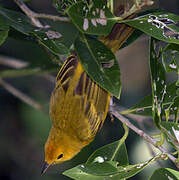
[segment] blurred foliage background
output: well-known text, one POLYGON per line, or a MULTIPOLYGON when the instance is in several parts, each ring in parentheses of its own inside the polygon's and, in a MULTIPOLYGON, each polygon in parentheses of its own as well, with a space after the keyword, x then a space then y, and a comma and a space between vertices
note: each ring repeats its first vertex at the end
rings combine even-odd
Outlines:
MULTIPOLYGON (((38 180, 42 179, 47 180, 55 180, 59 179, 63 180, 70 179, 60 174, 65 170, 71 168, 76 165, 86 161, 87 157, 96 149, 106 144, 119 139, 123 135, 121 123, 116 120, 113 121, 108 117, 105 122, 104 126, 93 142, 85 148, 72 160, 56 166, 49 168, 44 176, 40 176, 40 172, 44 157, 44 151, 43 147, 47 138, 51 123, 48 115, 38 111, 18 99, 8 92, 0 85, 0 179, 7 180, 38 180)), ((120 101, 120 105, 124 107, 129 107, 134 104, 140 99, 151 91, 148 63, 148 40, 147 36, 143 36, 131 45, 117 53, 122 76, 122 85, 123 87, 120 101)), ((58 65, 51 61, 49 56, 44 49, 31 39, 19 40, 17 34, 17 38, 10 36, 6 42, 0 46, 0 57, 5 56, 10 58, 14 58, 28 62, 36 61, 46 65, 48 64, 57 67, 58 65)), ((5 78, 6 82, 23 92, 44 106, 48 110, 49 98, 54 85, 56 72, 53 77, 45 75, 36 75, 12 78, 5 78)), ((129 155, 129 159, 131 163, 137 163, 148 159, 152 156, 149 151, 145 142, 137 136, 134 132, 131 131, 126 143, 129 155)), ((56 10, 52 7, 52 0, 32 0, 27 4, 30 8, 37 12, 53 14, 57 14, 56 10)), ((167 11, 179 14, 179 0, 174 0, 170 1, 166 0, 159 0, 158 4, 160 8, 164 8, 167 11)), ((0 0, 0 6, 11 8, 9 9, 19 10, 12 0, 0 0)), ((147 167, 147 170, 130 179, 146 179, 150 175, 151 169, 147 167)), ((70 27, 65 33, 72 37, 75 32, 71 32, 70 27)), ((58 23, 52 22, 54 26, 63 30, 63 27, 58 27, 58 23)), ((0 71, 6 69, 7 67, 0 64, 0 71)), ((152 168, 162 165, 157 163, 152 168)), ((173 78, 172 75, 168 78, 173 78)))

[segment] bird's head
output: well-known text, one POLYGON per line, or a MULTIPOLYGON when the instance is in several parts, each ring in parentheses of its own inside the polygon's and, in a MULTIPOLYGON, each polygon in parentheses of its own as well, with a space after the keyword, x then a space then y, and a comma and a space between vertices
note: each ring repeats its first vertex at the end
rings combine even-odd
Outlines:
POLYGON ((63 134, 62 135, 58 133, 59 134, 57 134, 50 132, 49 136, 45 145, 45 162, 42 168, 41 174, 42 174, 46 171, 49 166, 57 164, 62 163, 65 161, 72 159, 82 148, 81 144, 73 139, 63 134))

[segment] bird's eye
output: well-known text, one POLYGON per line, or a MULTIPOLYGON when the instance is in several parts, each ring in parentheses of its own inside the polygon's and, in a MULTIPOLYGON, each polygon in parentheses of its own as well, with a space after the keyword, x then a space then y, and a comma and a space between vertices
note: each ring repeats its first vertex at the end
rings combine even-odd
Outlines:
POLYGON ((56 158, 59 159, 63 157, 63 154, 61 154, 56 158))

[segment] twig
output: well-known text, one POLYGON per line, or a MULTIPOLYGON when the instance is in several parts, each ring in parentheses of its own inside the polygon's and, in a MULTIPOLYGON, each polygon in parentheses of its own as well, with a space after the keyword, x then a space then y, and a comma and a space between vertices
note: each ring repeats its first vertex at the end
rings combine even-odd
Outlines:
POLYGON ((8 83, 1 79, 0 80, 0 85, 1 85, 8 91, 16 97, 23 101, 24 102, 28 104, 38 110, 42 112, 46 113, 45 111, 40 104, 33 100, 31 100, 33 99, 29 97, 12 86, 8 83))
POLYGON ((13 77, 24 76, 29 75, 33 75, 33 74, 44 77, 45 78, 49 81, 53 83, 54 85, 55 81, 55 77, 49 74, 46 73, 54 72, 58 71, 56 69, 52 70, 43 70, 36 68, 29 68, 28 70, 26 67, 30 64, 29 63, 12 57, 6 56, 0 56, 0 65, 2 65, 10 67, 15 69, 17 70, 8 70, 0 71, 0 78, 13 77), (27 69, 21 69, 24 68, 26 68, 27 69))
POLYGON ((38 19, 34 18, 34 12, 28 8, 25 4, 26 3, 24 3, 20 0, 14 0, 15 2, 21 9, 31 20, 34 25, 41 28, 45 28, 44 27, 38 19))
POLYGON ((35 13, 33 14, 34 18, 40 18, 49 19, 55 21, 72 22, 71 21, 68 17, 61 17, 47 14, 39 13, 35 13))
POLYGON ((56 79, 55 77, 49 74, 43 74, 38 76, 41 76, 49 81, 55 85, 56 79))
POLYGON ((123 19, 124 19, 132 14, 133 14, 140 10, 144 7, 146 6, 150 6, 154 4, 155 3, 151 0, 143 0, 145 1, 141 0, 135 0, 135 2, 132 7, 128 10, 124 12, 124 14, 120 17, 123 19))
MULTIPOLYGON (((136 121, 140 128, 144 130, 145 129, 144 127, 144 123, 148 123, 152 122, 147 120, 151 119, 148 117, 147 118, 144 116, 132 114, 126 114, 126 117, 132 118, 131 119, 136 121), (145 121, 146 119, 147 121, 145 121)), ((148 146, 149 151, 152 156, 156 156, 156 155, 153 149, 152 150, 152 146, 151 144, 146 142, 147 148, 148 146)), ((127 109, 121 106, 119 106, 119 108, 121 111, 125 111, 127 109)), ((161 168, 162 166, 162 165, 160 161, 157 161, 158 164, 161 168)))
POLYGON ((0 65, 4 65, 12 68, 19 69, 27 67, 29 63, 19 60, 15 58, 13 58, 6 56, 0 56, 0 65))
POLYGON ((31 20, 34 25, 41 28, 45 28, 47 26, 43 26, 39 20, 37 19, 40 18, 50 19, 54 21, 59 21, 70 22, 70 19, 66 17, 62 17, 51 15, 41 13, 37 14, 39 13, 36 13, 30 9, 25 5, 25 3, 20 0, 14 0, 15 2, 21 9, 31 20))
POLYGON ((117 118, 123 123, 124 123, 131 129, 147 141, 154 146, 159 149, 162 153, 166 153, 167 154, 169 159, 174 163, 176 164, 177 168, 179 168, 179 164, 176 162, 176 158, 168 152, 165 148, 161 146, 157 146, 157 141, 150 136, 146 133, 132 124, 129 120, 120 114, 119 113, 117 109, 116 111, 117 107, 115 105, 111 105, 109 110, 111 114, 112 114, 117 118))
MULTIPOLYGON (((152 156, 156 156, 156 154, 153 148, 152 149, 152 144, 145 142, 146 145, 149 151, 149 152, 152 156)), ((144 130, 145 132, 145 128, 143 123, 141 123, 137 122, 140 128, 144 130)), ((157 164, 161 167, 163 167, 160 161, 157 161, 157 164)))

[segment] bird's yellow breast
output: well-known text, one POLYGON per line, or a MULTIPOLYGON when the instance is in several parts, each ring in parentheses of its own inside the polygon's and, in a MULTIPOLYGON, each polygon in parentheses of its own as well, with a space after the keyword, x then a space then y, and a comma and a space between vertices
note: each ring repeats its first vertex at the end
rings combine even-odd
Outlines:
POLYGON ((110 94, 106 91, 100 87, 87 75, 76 55, 71 55, 66 61, 58 73, 57 78, 56 86, 51 96, 50 105, 50 115, 52 122, 52 128, 49 135, 46 145, 46 153, 49 158, 52 153, 51 160, 48 161, 53 161, 56 157, 60 152, 65 153, 64 160, 70 159, 75 155, 85 146, 91 142, 94 138, 97 132, 102 126, 106 117, 109 105, 110 98, 110 94))

